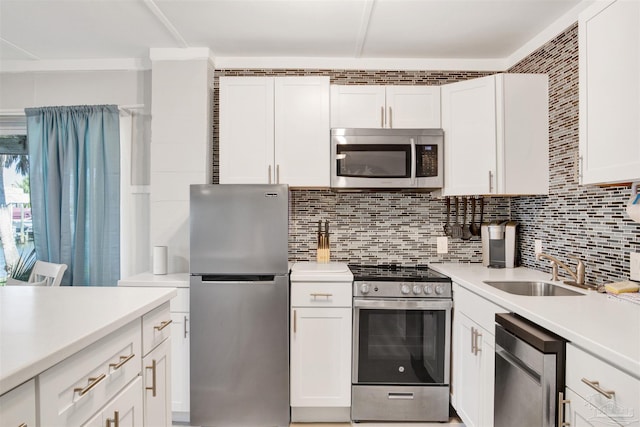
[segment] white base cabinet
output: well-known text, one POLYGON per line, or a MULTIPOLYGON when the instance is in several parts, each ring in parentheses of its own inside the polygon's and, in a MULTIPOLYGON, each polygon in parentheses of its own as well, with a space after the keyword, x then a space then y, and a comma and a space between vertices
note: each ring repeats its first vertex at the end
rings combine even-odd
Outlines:
POLYGON ((337 128, 440 128, 440 86, 426 86, 394 85, 390 86, 368 85, 331 85, 331 126, 337 128))
POLYGON ((330 183, 330 142, 329 77, 220 77, 220 139, 220 184, 256 184, 279 183, 297 187, 328 187, 330 183))
POLYGON ((613 425, 630 426, 640 426, 640 378, 629 375, 606 362, 586 352, 570 343, 566 347, 566 382, 564 410, 564 420, 571 426, 609 426, 613 425))
POLYGON ((640 1, 598 1, 579 15, 579 114, 580 184, 595 184, 640 181, 640 1))
POLYGON ((353 277, 345 264, 331 263, 327 264, 307 263, 295 263, 291 273, 290 355, 290 401, 292 422, 341 422, 350 421, 351 398, 352 284, 353 277))
POLYGON ((35 379, 31 379, 25 383, 0 396, 0 425, 5 426, 15 426, 36 427, 36 392, 35 379))
POLYGON ((171 338, 169 337, 156 347, 148 354, 143 358, 143 372, 145 389, 144 392, 144 415, 145 425, 150 427, 155 426, 172 426, 171 406, 171 338))
POLYGON ((501 307, 481 297, 454 283, 453 289, 454 300, 453 333, 451 381, 451 400, 452 404, 467 427, 481 427, 493 425, 494 409, 495 346, 495 313, 507 311, 501 307))
POLYGON ((497 74, 441 86, 442 106, 442 125, 445 135, 445 171, 443 195, 547 195, 549 190, 548 75, 538 74, 497 74))
POLYGON ((144 425, 151 427, 157 424, 143 423, 142 380, 138 376, 134 381, 108 403, 104 408, 87 422, 83 427, 134 427, 144 425))

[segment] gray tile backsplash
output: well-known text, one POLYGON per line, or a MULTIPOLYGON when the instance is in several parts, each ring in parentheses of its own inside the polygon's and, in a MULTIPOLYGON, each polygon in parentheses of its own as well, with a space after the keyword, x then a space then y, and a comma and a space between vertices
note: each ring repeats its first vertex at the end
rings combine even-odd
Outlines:
MULTIPOLYGON (((629 272, 629 251, 640 251, 640 225, 631 221, 623 209, 630 194, 628 187, 577 186, 575 160, 578 147, 578 52, 576 23, 507 72, 548 73, 550 83, 550 196, 540 197, 486 198, 485 220, 512 218, 519 222, 521 259, 524 265, 547 271, 548 264, 534 260, 534 240, 542 240, 545 251, 568 263, 567 254, 579 255, 586 262, 587 281, 600 284, 606 281, 627 279, 629 272)), ((331 230, 331 260, 348 262, 420 264, 447 261, 481 262, 481 248, 478 236, 469 241, 449 238, 449 254, 437 255, 435 238, 442 235, 446 212, 444 200, 432 197, 430 193, 408 192, 335 193, 329 190, 311 190, 293 189, 291 193, 289 250, 291 260, 314 260, 317 220, 329 220, 331 230)), ((212 182, 218 182, 218 77, 224 75, 252 76, 329 75, 333 84, 421 84, 438 85, 493 74, 489 72, 441 71, 287 70, 216 70, 214 82, 214 149, 212 182)))

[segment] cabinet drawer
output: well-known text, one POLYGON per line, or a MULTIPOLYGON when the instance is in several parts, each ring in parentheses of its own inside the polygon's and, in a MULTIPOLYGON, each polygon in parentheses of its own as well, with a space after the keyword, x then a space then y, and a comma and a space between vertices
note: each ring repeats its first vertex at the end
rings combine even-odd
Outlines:
POLYGON ((27 382, 19 386, 0 396, 0 425, 7 426, 17 426, 36 427, 36 401, 35 380, 32 379, 27 382))
POLYGON ((143 354, 145 355, 170 336, 171 326, 170 303, 168 302, 144 315, 142 319, 142 330, 143 354))
POLYGON ((474 293, 464 288, 456 283, 453 283, 453 302, 454 310, 465 314, 476 323, 495 335, 495 326, 496 322, 495 317, 495 313, 505 313, 509 311, 474 293))
POLYGON ((79 425, 100 409, 106 402, 117 394, 133 379, 141 372, 141 326, 139 318, 125 326, 68 358, 39 375, 39 395, 48 397, 40 400, 40 424, 44 426, 49 425, 72 426, 79 425))
POLYGON ((619 370, 613 366, 579 349, 571 344, 567 344, 566 353, 566 385, 592 405, 617 422, 626 426, 630 420, 638 421, 640 413, 640 380, 619 370), (586 381, 590 382, 593 386, 588 385, 586 381))
POLYGON ((293 282, 291 285, 291 306, 302 307, 352 307, 352 282, 346 282, 327 283, 315 282, 293 282))

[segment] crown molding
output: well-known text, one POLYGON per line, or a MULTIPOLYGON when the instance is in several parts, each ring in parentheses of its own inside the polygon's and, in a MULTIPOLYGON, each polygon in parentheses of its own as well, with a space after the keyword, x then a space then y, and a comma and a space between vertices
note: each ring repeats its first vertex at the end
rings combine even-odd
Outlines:
POLYGON ((47 60, 6 60, 0 62, 0 73, 40 72, 59 71, 138 71, 151 69, 151 64, 148 60, 139 58, 113 58, 111 59, 93 59, 47 60))

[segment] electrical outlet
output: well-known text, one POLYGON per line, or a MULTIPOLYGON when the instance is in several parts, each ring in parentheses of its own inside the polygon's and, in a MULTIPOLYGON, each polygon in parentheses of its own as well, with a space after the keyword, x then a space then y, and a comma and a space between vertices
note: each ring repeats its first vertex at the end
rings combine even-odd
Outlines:
POLYGON ((540 240, 535 240, 535 253, 536 255, 542 252, 543 251, 542 246, 542 241, 540 240))
POLYGON ((446 236, 439 236, 441 237, 437 237, 437 253, 440 254, 447 254, 448 252, 448 237, 446 236))
POLYGON ((630 279, 636 281, 640 281, 640 253, 636 252, 631 252, 630 255, 630 279))

